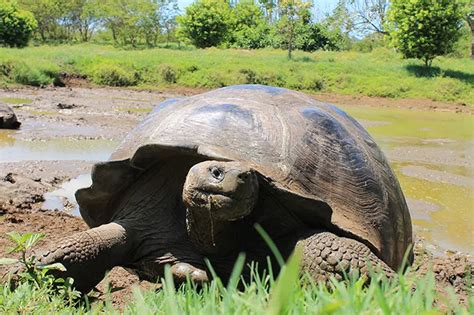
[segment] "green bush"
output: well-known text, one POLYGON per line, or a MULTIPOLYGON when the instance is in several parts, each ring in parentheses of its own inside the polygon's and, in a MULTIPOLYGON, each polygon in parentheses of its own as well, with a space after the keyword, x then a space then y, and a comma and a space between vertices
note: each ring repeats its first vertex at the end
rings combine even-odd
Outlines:
POLYGON ((176 70, 171 66, 167 64, 163 64, 159 66, 159 73, 162 80, 166 83, 168 83, 173 84, 177 82, 177 79, 178 75, 176 70))
POLYGON ((310 78, 307 82, 305 82, 306 89, 311 90, 317 91, 321 91, 326 87, 326 83, 324 78, 320 77, 310 78))
POLYGON ((60 81, 59 77, 58 68, 54 69, 54 66, 50 68, 43 66, 32 67, 27 64, 22 62, 17 62, 13 67, 10 72, 9 76, 12 81, 19 84, 34 86, 44 86, 52 84, 59 85, 60 81))
POLYGON ((441 81, 438 77, 435 84, 435 99, 443 101, 456 101, 463 93, 467 93, 470 89, 467 85, 462 83, 455 79, 445 78, 441 81))
POLYGON ((92 74, 92 81, 97 84, 109 86, 117 86, 115 87, 124 86, 132 86, 137 84, 138 75, 134 71, 126 70, 117 65, 109 64, 102 64, 94 67, 92 74))
POLYGON ((255 71, 251 69, 245 68, 239 70, 239 73, 244 76, 244 82, 247 84, 256 84, 257 82, 257 75, 255 71))
POLYGON ((256 83, 258 84, 269 85, 273 86, 284 87, 286 82, 282 73, 279 73, 271 71, 266 71, 258 74, 256 78, 256 83))
POLYGON ((200 48, 203 48, 220 45, 224 40, 230 23, 230 9, 228 3, 223 0, 198 0, 186 8, 186 11, 184 15, 180 16, 178 20, 181 25, 180 31, 183 36, 191 40, 193 44, 200 48))
POLYGON ((37 28, 37 23, 32 13, 24 10, 19 10, 14 4, 1 0, 0 1, 0 45, 3 45, 13 47, 23 47, 27 45, 32 33, 37 28))
POLYGON ((11 60, 6 60, 0 63, 0 75, 6 76, 9 77, 14 67, 14 65, 15 61, 11 60))

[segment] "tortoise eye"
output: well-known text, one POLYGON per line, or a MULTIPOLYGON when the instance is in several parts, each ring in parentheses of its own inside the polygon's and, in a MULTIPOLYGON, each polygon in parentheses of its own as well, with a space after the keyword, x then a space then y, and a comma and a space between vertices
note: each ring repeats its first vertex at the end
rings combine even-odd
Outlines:
POLYGON ((210 167, 210 172, 213 178, 214 178, 219 181, 222 181, 224 177, 224 173, 222 169, 216 167, 212 167, 211 169, 210 167))

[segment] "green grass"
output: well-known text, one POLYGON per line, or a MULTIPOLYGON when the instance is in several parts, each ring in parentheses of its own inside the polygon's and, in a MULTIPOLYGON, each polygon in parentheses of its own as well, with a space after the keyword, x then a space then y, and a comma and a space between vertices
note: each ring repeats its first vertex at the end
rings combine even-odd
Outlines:
MULTIPOLYGON (((189 282, 176 290, 169 276, 165 281, 162 290, 143 290, 137 287, 133 291, 133 295, 127 304, 122 306, 122 311, 126 314, 284 314, 440 314, 446 313, 471 314, 474 310, 474 300, 472 296, 467 305, 461 305, 452 290, 448 288, 448 295, 441 295, 435 292, 433 273, 420 279, 404 276, 390 283, 385 280, 371 282, 368 286, 363 286, 363 281, 354 279, 346 283, 334 281, 327 287, 321 283, 317 284, 307 279, 299 280, 294 268, 287 267, 286 275, 273 282, 270 277, 261 277, 255 274, 252 282, 244 286, 243 290, 237 290, 237 280, 226 286, 219 281, 214 281, 198 290, 189 282)), ((6 285, 0 285, 0 314, 79 314, 120 313, 112 304, 110 295, 103 301, 86 301, 72 302, 54 295, 47 288, 38 289, 25 283, 21 285, 13 291, 6 285)))
POLYGON ((14 84, 39 85, 60 84, 61 74, 79 75, 98 85, 115 86, 163 87, 194 87, 213 88, 236 84, 254 83, 271 85, 312 92, 324 92, 398 98, 426 98, 439 101, 455 102, 474 105, 474 61, 470 59, 436 58, 432 69, 427 70, 416 60, 403 60, 399 55, 388 49, 380 48, 370 53, 344 52, 318 52, 312 53, 296 52, 293 60, 288 60, 285 51, 267 49, 250 51, 229 49, 183 50, 164 49, 160 48, 144 50, 121 50, 112 46, 84 45, 45 46, 16 49, 0 48, 0 85, 8 86, 14 84))

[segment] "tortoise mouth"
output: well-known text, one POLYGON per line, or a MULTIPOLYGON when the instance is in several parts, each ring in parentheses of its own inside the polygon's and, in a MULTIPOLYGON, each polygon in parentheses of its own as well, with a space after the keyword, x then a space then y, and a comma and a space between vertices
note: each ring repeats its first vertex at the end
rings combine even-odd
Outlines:
POLYGON ((204 212, 210 215, 215 219, 229 221, 235 221, 244 218, 252 212, 251 208, 245 206, 250 204, 252 197, 242 198, 237 198, 228 193, 218 193, 195 188, 193 191, 192 196, 187 197, 187 198, 191 197, 192 202, 189 206, 194 211, 204 212))

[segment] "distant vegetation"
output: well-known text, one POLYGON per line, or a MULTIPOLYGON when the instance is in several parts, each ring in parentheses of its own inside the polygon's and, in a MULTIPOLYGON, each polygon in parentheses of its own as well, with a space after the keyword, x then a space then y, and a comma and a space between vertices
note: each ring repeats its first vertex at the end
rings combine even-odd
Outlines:
POLYGON ((297 51, 292 60, 288 60, 285 50, 266 49, 256 50, 228 49, 197 49, 190 47, 184 47, 173 49, 161 49, 127 50, 101 45, 83 44, 68 46, 49 46, 31 47, 24 49, 0 49, 0 85, 22 84, 38 86, 51 84, 60 85, 72 78, 89 80, 92 84, 108 86, 138 86, 147 88, 184 87, 214 88, 235 84, 244 84, 251 83, 272 85, 311 92, 325 92, 397 98, 427 98, 440 101, 456 102, 474 105, 474 62, 468 59, 438 58, 431 69, 427 69, 414 60, 403 60, 400 55, 387 48, 378 48, 369 53, 320 51, 312 53, 297 51))
MULTIPOLYGON (((434 1, 418 0, 414 1, 398 0, 392 0, 391 6, 388 12, 388 16, 390 35, 393 41, 394 46, 398 48, 404 57, 422 59, 427 67, 431 66, 433 59, 437 56, 445 55, 454 51, 455 44, 462 35, 463 17, 468 15, 466 10, 464 10, 465 3, 461 1, 446 0, 434 1)), ((470 10, 474 10, 471 6, 470 10)), ((468 20, 472 22, 469 17, 468 20)))
MULTIPOLYGON (((254 49, 271 48, 287 50, 289 58, 294 50, 312 51, 321 50, 352 50, 366 51, 381 46, 387 47, 391 43, 406 56, 429 60, 439 55, 453 54, 459 56, 469 56, 472 36, 469 26, 473 26, 474 10, 469 0, 413 0, 409 1, 369 0, 338 0, 332 12, 325 12, 310 0, 197 0, 181 11, 176 0, 0 0, 0 7, 14 7, 23 15, 30 11, 37 23, 33 40, 33 44, 93 42, 131 48, 157 47, 163 44, 194 45, 199 48, 213 47, 254 49)), ((12 24, 0 18, 0 30, 11 29, 12 24)), ((16 32, 24 27, 18 24, 13 26, 16 32)), ((19 46, 7 42, 3 45, 19 46)), ((31 24, 26 26, 29 33, 31 24)))
MULTIPOLYGON (((308 0, 196 0, 181 13, 175 0, 0 0, 0 11, 17 16, 35 16, 37 27, 32 35, 30 29, 22 39, 23 44, 5 40, 0 43, 6 46, 22 46, 31 34, 33 46, 24 50, 0 48, 0 85, 18 84, 40 86, 51 84, 62 85, 70 78, 84 79, 94 84, 108 86, 164 87, 168 86, 213 88, 234 84, 251 83, 272 85, 313 92, 328 92, 397 98, 410 97, 473 104, 474 68, 473 61, 468 59, 472 36, 469 26, 473 23, 474 14, 468 0, 393 0, 340 0, 332 12, 318 18, 313 14, 320 11, 308 0), (450 58, 441 58, 431 67, 434 57, 445 55, 450 58), (402 57, 422 59, 425 65, 412 59, 402 60, 402 57)), ((0 30, 7 34, 16 34, 7 31, 10 19, 0 21, 0 30)), ((19 36, 5 34, 4 38, 20 39, 19 36)))
POLYGON ((33 32, 37 27, 37 23, 32 13, 31 12, 18 9, 15 5, 7 3, 0 3, 0 45, 3 45, 13 47, 22 47, 27 46, 33 32))

